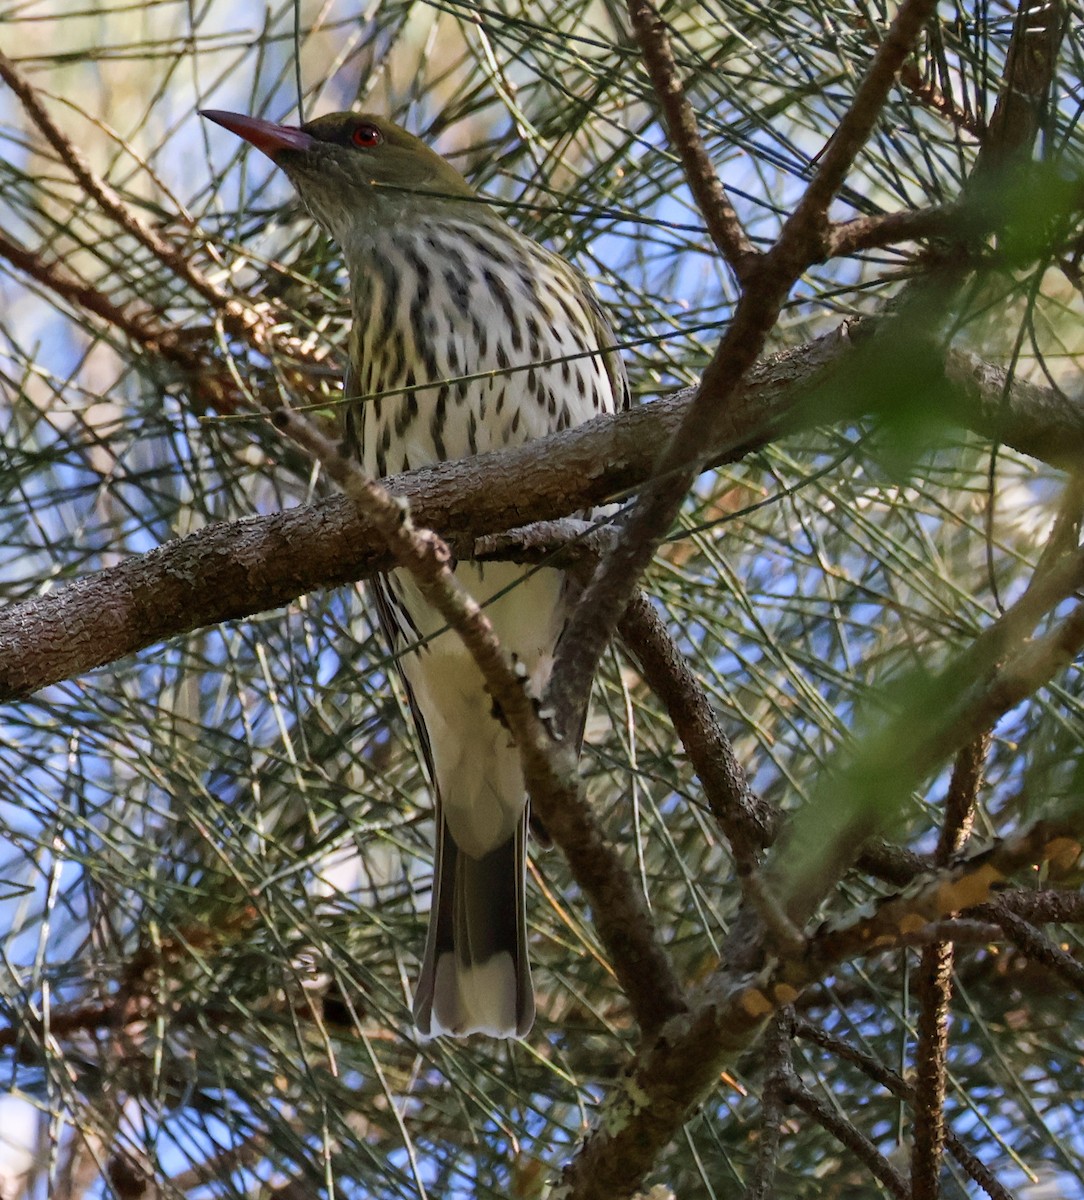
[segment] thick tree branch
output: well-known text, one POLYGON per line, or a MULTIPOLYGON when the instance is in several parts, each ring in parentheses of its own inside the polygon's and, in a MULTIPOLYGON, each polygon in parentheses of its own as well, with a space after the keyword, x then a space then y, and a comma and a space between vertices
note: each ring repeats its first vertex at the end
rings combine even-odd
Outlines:
POLYGON ((929 859, 912 851, 877 838, 873 838, 863 849, 855 861, 855 869, 896 887, 904 887, 929 868, 929 859))
POLYGON ((1061 924, 1084 923, 1084 891, 1046 888, 1038 891, 1028 888, 1000 893, 995 905, 976 908, 973 913, 983 919, 999 921, 998 910, 1007 911, 1034 926, 1052 923, 1061 924))
POLYGON ((965 224, 973 222, 978 215, 959 205, 945 205, 936 207, 862 216, 832 225, 829 237, 828 257, 837 257, 911 241, 956 235, 965 224))
MULTIPOLYGON (((342 498, 333 498, 312 506, 206 528, 118 566, 0 610, 0 699, 15 699, 197 628, 276 608, 316 588, 341 585, 387 567, 390 560, 376 531, 342 498)), ((475 537, 573 513, 636 488, 653 471, 655 451, 683 421, 691 405, 689 393, 680 394, 617 416, 600 417, 584 425, 513 450, 445 464, 388 480, 389 490, 409 500, 416 522, 472 549, 475 537)), ((811 392, 847 392, 846 420, 876 409, 879 397, 846 383, 850 366, 863 351, 848 327, 761 364, 734 397, 714 445, 705 441, 704 454, 711 463, 734 461, 783 434, 822 424, 827 414, 811 392)), ((1084 406, 1049 390, 1007 378, 1004 371, 955 352, 944 360, 950 416, 964 426, 1058 465, 1084 461, 1084 406)))

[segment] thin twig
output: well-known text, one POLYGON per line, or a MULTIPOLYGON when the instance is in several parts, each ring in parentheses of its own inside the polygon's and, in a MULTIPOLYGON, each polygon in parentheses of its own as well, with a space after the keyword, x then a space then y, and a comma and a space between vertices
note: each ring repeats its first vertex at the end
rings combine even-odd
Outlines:
POLYGON ((628 10, 634 34, 664 116, 673 146, 681 160, 686 180, 713 242, 740 281, 745 280, 759 254, 748 237, 707 152, 699 132, 695 113, 685 94, 664 20, 650 0, 628 0, 628 10))
POLYGON ((81 186, 118 225, 143 245, 174 274, 191 286, 224 317, 229 327, 247 332, 257 345, 264 346, 272 324, 244 303, 214 285, 194 264, 190 257, 179 247, 164 239, 138 216, 106 181, 98 177, 82 154, 53 121, 34 88, 7 56, 0 52, 0 76, 17 96, 24 110, 81 186))
MULTIPOLYGON (((909 1104, 913 1102, 913 1091, 902 1077, 885 1066, 881 1061, 806 1021, 795 1021, 794 1035, 814 1043, 836 1057, 851 1063, 899 1099, 909 1104)), ((946 1147, 966 1173, 985 1190, 992 1200, 1014 1200, 1012 1195, 950 1130, 946 1130, 946 1147)))
POLYGON ((778 241, 768 254, 780 270, 792 272, 792 262, 801 262, 802 269, 811 262, 812 242, 821 241, 821 254, 827 251, 827 209, 842 185, 854 161, 870 137, 893 85, 924 26, 936 10, 936 0, 903 0, 884 36, 851 102, 820 157, 813 176, 783 228, 778 241))
MULTIPOLYGON (((779 814, 750 788, 747 777, 700 683, 647 595, 637 592, 618 628, 618 634, 648 686, 665 706, 677 735, 704 790, 704 798, 730 844, 738 872, 744 877, 754 869, 758 851, 774 841, 779 814)), ((584 521, 537 522, 502 534, 475 539, 467 556, 535 563, 552 560, 575 571, 581 579, 589 579, 603 552, 614 540, 610 527, 597 529, 584 521)))
POLYGON ((59 264, 48 262, 39 255, 24 248, 0 231, 0 256, 65 301, 98 317, 151 355, 157 355, 180 368, 191 383, 197 408, 207 407, 221 413, 233 412, 241 406, 241 396, 227 371, 215 369, 215 364, 193 349, 193 339, 179 336, 177 331, 161 327, 156 315, 147 310, 133 312, 127 307, 119 307, 106 295, 92 285, 67 273, 59 264))
POLYGON ((963 132, 978 138, 982 132, 982 127, 974 115, 963 110, 935 84, 923 78, 916 64, 905 62, 900 73, 900 82, 921 104, 945 118, 956 132, 963 132))
POLYGON ((664 703, 678 736, 703 787, 705 799, 730 844, 739 873, 753 871, 758 851, 773 842, 778 822, 778 812, 751 789, 746 774, 722 728, 697 677, 678 648, 655 609, 644 595, 637 593, 617 628, 620 636, 640 668, 649 687, 664 703))
POLYGON ((760 1130, 756 1148, 756 1159, 743 1200, 770 1200, 774 1194, 773 1186, 784 1117, 785 1094, 788 1082, 792 1079, 791 1052, 793 1013, 784 1009, 777 1016, 763 1039, 763 1060, 764 1080, 761 1095, 760 1130))
MULTIPOLYGON (((944 1114, 949 1023, 955 950, 951 940, 934 942, 922 950, 916 987, 918 1014, 916 1025, 915 1076, 913 1103, 914 1133, 911 1158, 911 1186, 914 1200, 938 1200, 946 1127, 944 1114)), ((963 850, 971 830, 990 737, 988 731, 958 751, 949 786, 940 836, 933 860, 937 866, 944 867, 963 850)))
POLYGON ((847 1120, 836 1110, 814 1096, 792 1072, 783 1089, 783 1098, 818 1123, 850 1151, 891 1194, 901 1200, 911 1200, 911 1193, 906 1180, 878 1150, 872 1141, 851 1122, 847 1120))
POLYGON ((991 905, 994 918, 1020 951, 1030 959, 1041 964, 1056 974, 1070 987, 1084 996, 1084 964, 1043 936, 1039 930, 1014 912, 1007 901, 1000 898, 991 905))

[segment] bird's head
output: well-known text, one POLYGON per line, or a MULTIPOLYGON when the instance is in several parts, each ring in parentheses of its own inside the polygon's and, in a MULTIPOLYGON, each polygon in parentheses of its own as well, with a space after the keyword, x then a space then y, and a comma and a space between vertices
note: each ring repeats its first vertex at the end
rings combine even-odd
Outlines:
POLYGON ((421 140, 384 117, 346 112, 329 114, 295 127, 219 110, 201 110, 201 115, 247 140, 287 173, 312 216, 346 249, 356 237, 402 215, 474 198, 474 191, 456 169, 421 140))

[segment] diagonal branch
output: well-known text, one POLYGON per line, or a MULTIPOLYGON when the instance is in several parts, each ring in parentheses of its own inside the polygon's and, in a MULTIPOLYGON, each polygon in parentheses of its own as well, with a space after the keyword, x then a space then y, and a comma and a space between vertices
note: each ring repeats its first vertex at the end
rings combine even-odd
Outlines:
POLYGON ((884 1187, 888 1194, 900 1200, 914 1200, 907 1181, 888 1159, 879 1152, 870 1138, 836 1108, 821 1100, 802 1084, 792 1068, 787 1072, 781 1098, 796 1107, 831 1134, 854 1155, 884 1187))
POLYGON ((629 0, 628 7, 633 31, 665 118, 672 143, 681 159, 687 183, 715 245, 741 282, 746 279, 759 255, 746 233, 700 137, 695 113, 685 94, 674 57, 665 22, 651 0, 629 0))
POLYGON ((1064 0, 1023 0, 1017 12, 1006 60, 1005 74, 989 125, 982 139, 972 178, 977 179, 996 174, 1008 165, 1029 160, 1051 87, 1056 76, 1058 52, 1068 19, 1068 11, 1064 0))
POLYGON ((739 874, 747 875, 754 867, 759 850, 773 842, 780 818, 776 810, 753 790, 729 740, 723 732, 700 683, 648 599, 639 593, 629 606, 619 626, 619 634, 651 688, 666 707, 676 732, 699 778, 712 813, 730 843, 739 874))
POLYGON ((999 897, 991 906, 994 918, 1015 945, 1031 960, 1041 964, 1060 977, 1065 984, 1084 996, 1084 965, 1070 953, 1062 949, 1047 938, 1029 921, 1014 911, 1005 898, 999 897))
POLYGON ((707 370, 686 417, 660 457, 655 472, 624 521, 620 538, 603 560, 573 613, 559 646, 547 698, 557 715, 558 728, 570 733, 603 652, 663 537, 667 534, 704 458, 704 447, 713 443, 730 421, 733 398, 762 351, 794 282, 810 264, 822 257, 827 229, 827 206, 874 123, 900 67, 920 29, 936 6, 936 0, 904 0, 828 151, 792 217, 785 224, 779 240, 747 281, 731 322, 707 370))
POLYGON ((784 956, 755 973, 723 965, 690 1000, 690 1010, 670 1022, 655 1045, 644 1047, 619 1085, 613 1089, 592 1134, 566 1172, 554 1200, 604 1200, 630 1192, 693 1109, 716 1085, 721 1071, 738 1059, 761 1034, 771 1016, 841 961, 916 942, 922 926, 960 908, 985 901, 1009 876, 1034 864, 1044 864, 1057 877, 1072 877, 1083 859, 1077 818, 1041 823, 1015 837, 1003 841, 952 871, 934 872, 910 895, 890 898, 870 917, 860 915, 845 927, 827 928, 815 935, 802 955, 784 956))
MULTIPOLYGON (((749 877, 761 849, 773 843, 779 826, 779 812, 751 789, 745 772, 719 722, 704 689, 648 597, 638 592, 618 627, 618 635, 649 688, 663 704, 702 787, 706 804, 729 842, 739 875, 749 877)), ((508 558, 518 562, 557 562, 581 576, 590 574, 609 539, 607 530, 596 530, 582 521, 540 522, 505 534, 478 539, 473 552, 480 558, 508 558)))
POLYGON ((189 381, 194 403, 221 413, 232 412, 241 406, 241 397, 234 381, 226 371, 216 369, 195 347, 196 341, 174 329, 163 327, 156 315, 147 310, 117 305, 97 287, 71 274, 57 262, 49 262, 0 232, 0 257, 68 303, 96 316, 148 354, 157 356, 179 367, 189 381))
MULTIPOLYGON (((853 1064, 899 1099, 911 1104, 913 1098, 913 1090, 900 1075, 886 1067, 874 1056, 859 1050, 846 1042, 805 1021, 797 1021, 794 1027, 794 1035, 812 1042, 838 1058, 853 1064)), ((997 1180, 981 1160, 971 1153, 960 1139, 946 1129, 946 1146, 965 1172, 994 1200, 1013 1200, 1012 1194, 997 1180)))
POLYGON ((889 93, 924 26, 936 10, 936 0, 903 0, 849 106, 820 157, 817 167, 805 191, 785 223, 777 243, 768 255, 782 264, 799 263, 802 270, 817 258, 809 257, 813 246, 827 235, 827 211, 855 160, 872 133, 889 93))
POLYGON ((236 298, 224 292, 213 284, 178 246, 163 238, 134 212, 106 181, 97 176, 83 155, 52 119, 39 98, 36 90, 7 56, 0 52, 0 76, 14 92, 29 117, 82 187, 117 224, 144 246, 175 275, 186 282, 226 317, 228 326, 251 334, 257 344, 263 344, 271 324, 236 298))

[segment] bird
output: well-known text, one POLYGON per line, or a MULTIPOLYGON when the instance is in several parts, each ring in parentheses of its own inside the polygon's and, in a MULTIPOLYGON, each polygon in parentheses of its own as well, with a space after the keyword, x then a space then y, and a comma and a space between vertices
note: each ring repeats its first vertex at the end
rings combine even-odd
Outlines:
MULTIPOLYGON (((525 443, 629 406, 629 387, 614 333, 588 280, 565 259, 517 230, 426 142, 381 115, 337 111, 294 127, 216 109, 201 114, 249 142, 285 172, 310 215, 339 247, 348 271, 352 320, 344 395, 344 443, 373 478, 525 443)), ((422 597, 406 571, 395 570, 375 580, 375 608, 398 661, 434 795, 436 838, 429 927, 413 1004, 414 1025, 421 1035, 526 1037, 535 1021, 535 1003, 528 952, 525 903, 528 803, 520 757, 470 654, 422 597)), ((559 569, 458 561, 455 576, 485 608, 501 645, 514 657, 532 695, 541 698, 575 597, 572 584, 559 569)))

